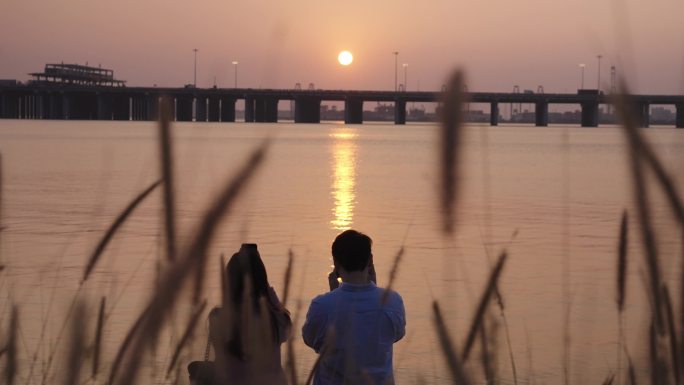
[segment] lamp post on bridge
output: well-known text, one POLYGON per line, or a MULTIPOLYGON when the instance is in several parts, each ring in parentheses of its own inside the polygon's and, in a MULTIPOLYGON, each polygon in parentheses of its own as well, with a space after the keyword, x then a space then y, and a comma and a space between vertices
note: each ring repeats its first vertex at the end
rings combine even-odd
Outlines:
POLYGON ((198 49, 196 48, 193 49, 194 53, 194 76, 193 85, 196 89, 196 82, 197 64, 197 55, 198 49))
POLYGON ((237 61, 232 61, 232 63, 234 67, 234 88, 237 88, 237 80, 238 66, 239 62, 237 61))
POLYGON ((601 68, 601 63, 602 55, 598 54, 600 55, 597 55, 598 63, 598 68, 597 87, 597 92, 601 93, 600 92, 600 86, 601 68))
POLYGON ((398 89, 397 82, 397 78, 398 60, 398 51, 394 51, 393 53, 395 57, 395 67, 394 76, 394 90, 396 93, 398 89))
POLYGON ((583 63, 581 64, 579 64, 579 66, 581 70, 581 84, 580 89, 584 89, 584 73, 586 65, 583 63))
POLYGON ((402 66, 404 70, 404 92, 408 91, 407 90, 407 71, 408 63, 403 63, 402 66))

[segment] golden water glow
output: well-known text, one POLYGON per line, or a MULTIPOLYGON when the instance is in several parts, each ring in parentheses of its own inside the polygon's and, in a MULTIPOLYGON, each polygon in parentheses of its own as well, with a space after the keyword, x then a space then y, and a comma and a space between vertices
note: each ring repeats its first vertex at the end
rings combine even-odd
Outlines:
POLYGON ((333 198, 334 204, 332 211, 333 217, 331 221, 332 228, 338 230, 346 230, 352 227, 355 203, 356 161, 356 155, 357 147, 355 142, 357 135, 354 129, 346 128, 342 128, 329 135, 333 141, 332 150, 332 176, 331 194, 333 198))

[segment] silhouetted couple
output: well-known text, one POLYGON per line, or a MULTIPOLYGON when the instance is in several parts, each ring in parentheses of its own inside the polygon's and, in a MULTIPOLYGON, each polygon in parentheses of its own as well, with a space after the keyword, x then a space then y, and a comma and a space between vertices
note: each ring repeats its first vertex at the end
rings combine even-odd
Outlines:
MULTIPOLYGON (((405 335, 405 312, 401 297, 395 292, 385 293, 384 289, 377 287, 371 249, 372 241, 368 236, 350 229, 337 236, 332 246, 334 268, 329 277, 330 292, 318 296, 311 302, 302 331, 303 341, 320 355, 314 374, 314 385, 363 384, 390 385, 394 383, 392 366, 393 344, 405 335)), ((210 317, 210 337, 216 353, 216 384, 283 385, 287 384, 280 358, 280 345, 290 337, 292 326, 289 312, 283 307, 268 281, 265 267, 255 245, 246 244, 228 261, 223 308, 230 311, 213 311, 210 317)))

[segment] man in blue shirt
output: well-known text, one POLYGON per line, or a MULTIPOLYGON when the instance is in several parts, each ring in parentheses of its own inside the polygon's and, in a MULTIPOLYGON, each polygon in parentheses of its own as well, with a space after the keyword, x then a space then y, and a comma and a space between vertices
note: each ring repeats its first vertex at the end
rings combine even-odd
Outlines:
POLYGON ((401 339, 405 333, 405 311, 401 296, 395 292, 385 293, 385 289, 376 286, 371 250, 372 240, 366 235, 353 230, 347 230, 336 237, 332 247, 334 270, 329 275, 330 292, 314 298, 310 305, 302 331, 304 342, 320 355, 314 375, 314 385, 333 385, 354 384, 393 385, 394 381, 392 364, 393 344, 401 339), (343 282, 338 286, 338 277, 343 282))

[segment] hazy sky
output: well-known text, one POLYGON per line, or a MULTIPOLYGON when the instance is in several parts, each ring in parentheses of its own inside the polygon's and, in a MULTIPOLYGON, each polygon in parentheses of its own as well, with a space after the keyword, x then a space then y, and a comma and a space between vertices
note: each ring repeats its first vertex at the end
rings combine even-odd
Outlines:
POLYGON ((470 91, 510 91, 516 83, 523 89, 535 89, 542 84, 547 92, 574 92, 580 85, 580 63, 586 63, 585 86, 595 87, 597 80, 597 54, 603 54, 601 78, 608 84, 611 64, 628 77, 635 91, 645 93, 684 94, 684 0, 422 0, 365 1, 293 0, 273 1, 259 0, 0 0, 0 78, 28 79, 27 72, 42 71, 45 62, 87 63, 113 69, 117 77, 128 81, 128 85, 182 86, 193 79, 193 47, 198 49, 197 86, 212 86, 215 78, 219 86, 233 87, 233 60, 238 60, 238 80, 240 87, 291 88, 299 81, 304 88, 313 82, 318 89, 394 89, 394 50, 399 51, 399 83, 403 82, 402 63, 408 63, 408 89, 438 90, 449 70, 459 65, 466 70, 470 91), (355 61, 349 68, 337 64, 337 53, 344 49, 352 51, 355 61))

